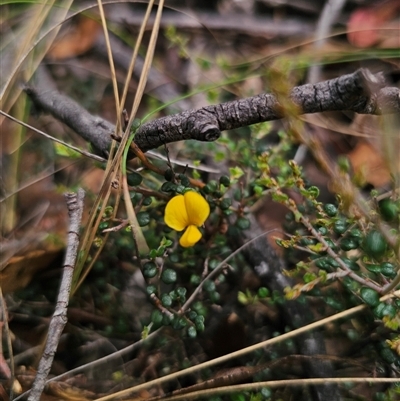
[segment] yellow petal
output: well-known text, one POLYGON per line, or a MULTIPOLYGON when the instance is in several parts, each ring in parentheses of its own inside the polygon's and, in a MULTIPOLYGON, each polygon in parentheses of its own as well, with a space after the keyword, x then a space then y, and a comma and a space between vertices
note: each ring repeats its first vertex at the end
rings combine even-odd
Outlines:
POLYGON ((185 200, 183 195, 177 195, 168 202, 166 206, 164 220, 167 225, 171 228, 177 231, 181 231, 185 229, 189 224, 189 220, 185 205, 185 200))
POLYGON ((184 195, 185 204, 188 218, 189 224, 194 225, 199 227, 199 226, 203 225, 210 213, 210 208, 208 203, 205 198, 196 192, 192 191, 187 191, 184 195))
POLYGON ((193 225, 189 225, 188 227, 180 239, 179 244, 183 247, 190 247, 194 245, 201 239, 202 235, 198 228, 197 227, 193 225))

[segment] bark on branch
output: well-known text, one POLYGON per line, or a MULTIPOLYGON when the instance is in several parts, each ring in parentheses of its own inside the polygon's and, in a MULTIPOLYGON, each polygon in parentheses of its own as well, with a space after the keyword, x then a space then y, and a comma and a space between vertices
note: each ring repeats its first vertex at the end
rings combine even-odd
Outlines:
MULTIPOLYGON (((273 94, 266 93, 251 97, 205 107, 195 110, 191 110, 157 119, 144 124, 138 129, 134 141, 143 152, 160 147, 165 144, 182 140, 191 139, 208 142, 217 140, 222 131, 283 118, 287 113, 288 107, 273 94)), ((395 87, 386 87, 383 74, 372 74, 368 69, 359 69, 353 73, 315 84, 308 84, 292 88, 286 100, 296 106, 299 114, 346 110, 364 114, 384 114, 400 112, 400 90, 395 87)), ((89 142, 102 154, 107 154, 111 141, 114 126, 100 117, 91 115, 74 101, 55 91, 45 91, 26 85, 24 89, 39 110, 51 113, 55 117, 63 122, 89 142)))
POLYGON ((28 399, 28 401, 35 401, 39 400, 45 386, 47 377, 51 369, 54 357, 56 353, 60 338, 67 321, 67 311, 74 268, 77 256, 79 241, 79 232, 83 210, 85 192, 80 188, 77 193, 69 193, 65 194, 70 222, 69 224, 68 243, 65 258, 64 268, 56 305, 55 311, 50 323, 45 348, 38 367, 37 374, 33 383, 28 399))

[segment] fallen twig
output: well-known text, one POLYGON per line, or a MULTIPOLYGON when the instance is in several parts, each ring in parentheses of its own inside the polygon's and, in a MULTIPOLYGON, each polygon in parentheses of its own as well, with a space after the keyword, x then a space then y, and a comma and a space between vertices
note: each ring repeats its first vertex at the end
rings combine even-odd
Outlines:
POLYGON ((53 316, 50 322, 45 349, 39 364, 37 374, 31 389, 29 396, 28 401, 35 401, 39 400, 44 388, 48 374, 49 374, 62 332, 67 322, 67 309, 72 280, 73 273, 76 260, 79 242, 79 231, 83 210, 84 191, 80 188, 77 194, 73 193, 68 193, 65 195, 67 203, 70 222, 68 236, 68 241, 62 278, 56 306, 53 316))

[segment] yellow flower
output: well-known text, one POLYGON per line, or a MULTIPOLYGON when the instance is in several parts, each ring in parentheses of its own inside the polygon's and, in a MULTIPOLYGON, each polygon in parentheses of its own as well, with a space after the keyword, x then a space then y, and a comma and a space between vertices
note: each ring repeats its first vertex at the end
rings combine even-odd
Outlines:
POLYGON ((210 208, 205 198, 196 192, 192 191, 188 191, 182 195, 178 195, 174 197, 168 202, 166 206, 164 219, 166 224, 171 228, 177 231, 182 231, 186 229, 179 242, 182 247, 191 247, 200 240, 202 235, 198 227, 202 226, 210 213, 210 208))

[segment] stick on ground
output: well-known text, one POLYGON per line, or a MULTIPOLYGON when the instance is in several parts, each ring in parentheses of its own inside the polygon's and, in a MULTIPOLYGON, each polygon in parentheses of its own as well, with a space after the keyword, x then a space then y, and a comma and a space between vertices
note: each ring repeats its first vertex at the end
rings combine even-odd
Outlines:
POLYGON ((83 210, 84 193, 83 189, 79 189, 77 193, 69 193, 65 194, 67 204, 70 224, 69 222, 68 240, 64 266, 62 278, 55 311, 50 323, 44 352, 39 363, 37 374, 27 401, 38 401, 43 391, 59 342, 62 333, 67 321, 67 310, 74 268, 77 256, 79 241, 79 231, 83 210))

